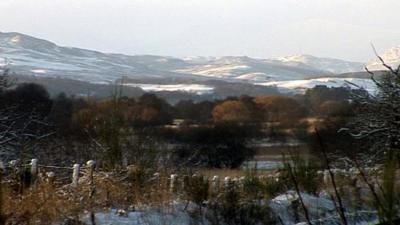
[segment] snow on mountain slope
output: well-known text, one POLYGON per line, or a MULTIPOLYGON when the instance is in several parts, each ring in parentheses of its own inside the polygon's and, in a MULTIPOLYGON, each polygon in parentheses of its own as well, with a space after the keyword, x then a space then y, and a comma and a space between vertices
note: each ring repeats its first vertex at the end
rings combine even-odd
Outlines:
MULTIPOLYGON (((231 82, 244 82, 265 85, 276 85, 281 88, 300 90, 320 84, 325 84, 329 86, 335 86, 343 84, 345 80, 338 78, 327 78, 303 80, 309 78, 315 78, 327 75, 332 76, 337 73, 363 71, 363 64, 336 59, 326 58, 320 58, 308 55, 298 55, 272 59, 259 59, 242 56, 208 57, 191 57, 179 58, 149 55, 129 55, 105 53, 77 48, 59 46, 51 42, 19 33, 6 33, 0 32, 0 66, 7 65, 11 71, 23 75, 29 75, 66 78, 95 83, 108 83, 124 77, 135 80, 139 83, 144 80, 159 80, 157 84, 172 85, 176 86, 155 86, 151 83, 140 87, 150 90, 181 90, 200 94, 212 92, 212 86, 201 86, 201 82, 209 80, 219 80, 231 82), (190 81, 191 86, 185 87, 186 82, 178 83, 182 81, 190 81)), ((399 62, 400 46, 385 53, 384 58, 391 63, 399 62)), ((370 66, 375 66, 373 61, 370 66)))
POLYGON ((18 33, 0 33, 0 63, 7 59, 10 69, 16 72, 46 76, 64 76, 69 78, 96 82, 113 81, 123 76, 131 78, 153 77, 162 78, 180 77, 198 79, 221 79, 231 81, 252 82, 259 82, 296 79, 335 72, 355 71, 359 64, 340 60, 326 59, 309 56, 295 57, 287 57, 279 59, 257 59, 246 57, 237 57, 233 56, 214 58, 216 57, 187 57, 182 59, 170 57, 145 55, 138 55, 132 56, 120 54, 109 54, 77 48, 61 47, 51 42, 18 33))
MULTIPOLYGON (((387 50, 382 54, 380 54, 380 56, 385 62, 385 63, 389 65, 395 69, 396 68, 400 65, 400 44, 399 46, 391 48, 387 50)), ((376 59, 371 61, 367 64, 367 68, 370 70, 386 70, 386 68, 384 67, 379 59, 376 59)))
POLYGON ((112 82, 124 76, 132 78, 149 77, 157 77, 182 76, 182 74, 173 73, 168 71, 185 62, 171 57, 153 56, 131 56, 119 54, 109 54, 83 49, 58 46, 48 41, 39 39, 18 33, 0 33, 0 62, 7 60, 9 69, 14 72, 24 74, 31 74, 51 76, 59 76, 74 79, 92 82, 112 82), (159 73, 160 68, 166 68, 165 72, 159 73))
POLYGON ((281 91, 285 92, 289 92, 302 93, 306 90, 314 87, 320 85, 324 85, 328 87, 348 87, 354 89, 362 88, 371 93, 375 93, 376 89, 376 85, 371 79, 357 78, 338 78, 333 77, 329 78, 325 78, 307 79, 302 80, 280 81, 268 82, 262 83, 258 83, 258 85, 271 86, 277 86, 281 91))
POLYGON ((143 84, 131 83, 127 83, 126 86, 139 87, 143 90, 146 91, 156 92, 163 91, 178 91, 192 93, 199 95, 205 94, 209 94, 213 93, 214 88, 210 86, 197 84, 169 84, 165 85, 157 84, 143 84))
MULTIPOLYGON (((175 70, 175 72, 181 72, 216 78, 222 78, 232 80, 238 80, 251 82, 255 82, 275 80, 288 80, 296 78, 301 78, 305 76, 309 76, 325 74, 329 72, 314 68, 304 66, 290 65, 275 60, 261 59, 257 59, 244 56, 228 56, 226 57, 215 58, 207 61, 202 61, 202 63, 191 63, 191 60, 185 60, 191 64, 182 69, 175 70)), ((196 58, 194 62, 199 62, 196 58)))
POLYGON ((338 59, 328 58, 321 58, 309 55, 294 55, 278 58, 275 59, 286 64, 297 66, 304 65, 309 67, 326 71, 337 74, 362 71, 365 65, 363 63, 346 61, 338 59))

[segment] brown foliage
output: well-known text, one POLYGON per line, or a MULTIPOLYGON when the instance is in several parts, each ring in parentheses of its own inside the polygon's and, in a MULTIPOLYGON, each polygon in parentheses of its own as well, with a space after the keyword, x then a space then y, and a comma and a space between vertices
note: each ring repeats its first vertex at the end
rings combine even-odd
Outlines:
POLYGON ((305 116, 305 109, 295 100, 293 98, 281 96, 259 96, 254 98, 254 102, 260 107, 263 112, 263 120, 271 122, 279 122, 290 121, 294 120, 299 119, 305 116))
POLYGON ((214 121, 219 122, 225 121, 226 122, 246 122, 250 120, 251 118, 251 114, 248 108, 242 102, 234 100, 229 100, 231 101, 226 101, 218 105, 213 109, 212 113, 214 121))

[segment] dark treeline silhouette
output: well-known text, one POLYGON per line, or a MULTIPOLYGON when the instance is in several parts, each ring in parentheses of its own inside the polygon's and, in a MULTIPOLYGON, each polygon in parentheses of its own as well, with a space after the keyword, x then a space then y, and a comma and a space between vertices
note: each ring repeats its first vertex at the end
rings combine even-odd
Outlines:
MULTIPOLYGON (((20 121, 32 121, 34 114, 36 123, 31 128, 46 131, 45 139, 41 139, 41 151, 45 151, 49 159, 59 159, 63 155, 77 159, 96 158, 106 166, 114 166, 126 161, 130 163, 147 162, 144 158, 169 155, 171 162, 189 163, 193 165, 203 165, 213 167, 238 167, 245 160, 254 155, 254 151, 248 147, 251 141, 258 138, 282 138, 293 136, 298 139, 310 142, 312 138, 310 131, 313 127, 317 127, 328 143, 343 139, 343 149, 347 148, 350 141, 336 132, 354 116, 353 110, 357 104, 350 101, 351 91, 346 88, 330 88, 319 86, 309 90, 304 94, 291 97, 275 95, 229 97, 221 100, 205 101, 182 100, 173 105, 154 94, 146 93, 139 97, 125 97, 120 93, 104 99, 79 98, 62 93, 51 99, 45 88, 40 85, 31 83, 23 83, 11 88, 4 88, 0 94, 0 105, 3 110, 12 108, 14 115, 31 115, 20 121), (156 154, 146 154, 146 152, 156 152, 156 154)), ((40 151, 32 150, 23 154, 40 155, 40 151)), ((11 155, 16 153, 11 147, 11 155)))

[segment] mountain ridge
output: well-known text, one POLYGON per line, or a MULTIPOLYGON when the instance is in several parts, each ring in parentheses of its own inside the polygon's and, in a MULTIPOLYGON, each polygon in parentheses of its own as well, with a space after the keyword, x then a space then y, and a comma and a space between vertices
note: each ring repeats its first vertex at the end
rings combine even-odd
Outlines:
MULTIPOLYGON (((173 91, 203 94, 217 93, 221 90, 232 95, 268 93, 277 88, 280 92, 289 92, 298 93, 317 85, 325 85, 331 87, 347 86, 349 80, 368 90, 374 90, 373 85, 363 73, 365 65, 371 70, 380 70, 384 69, 376 59, 367 64, 326 57, 318 57, 310 55, 293 55, 282 57, 265 59, 240 56, 204 57, 200 56, 179 58, 170 56, 148 55, 129 55, 118 53, 105 53, 98 51, 72 47, 62 47, 52 42, 16 32, 5 33, 0 31, 0 66, 7 66, 13 73, 25 76, 68 79, 102 85, 120 82, 127 86, 134 88, 134 93, 138 90, 154 92, 173 91), (251 89, 258 90, 253 93, 251 89), (246 92, 242 92, 245 86, 246 92)), ((381 57, 391 65, 400 64, 400 46, 386 51, 381 57)))
MULTIPOLYGON (((253 83, 280 80, 300 79, 306 76, 319 76, 343 71, 343 68, 336 69, 331 67, 341 67, 340 62, 344 65, 354 63, 353 68, 358 67, 360 63, 349 62, 337 59, 320 58, 306 55, 302 57, 308 59, 304 61, 287 62, 289 60, 275 59, 262 59, 245 56, 230 56, 207 58, 179 58, 168 56, 146 55, 127 55, 119 53, 109 53, 72 47, 62 47, 52 42, 16 32, 0 32, 0 57, 5 65, 5 59, 8 59, 10 70, 23 74, 41 76, 59 76, 92 82, 112 82, 124 76, 137 79, 156 78, 206 80, 210 78, 236 82, 248 82, 253 83), (316 68, 315 63, 308 61, 317 59, 324 60, 332 60, 333 63, 325 62, 325 69, 316 68)), ((347 70, 347 72, 355 72, 355 68, 351 71, 347 70)))

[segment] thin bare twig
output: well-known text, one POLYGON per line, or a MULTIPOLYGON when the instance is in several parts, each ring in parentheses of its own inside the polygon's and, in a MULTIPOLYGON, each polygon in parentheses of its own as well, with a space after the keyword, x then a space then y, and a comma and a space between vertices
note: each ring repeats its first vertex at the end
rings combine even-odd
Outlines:
POLYGON ((390 65, 386 64, 386 63, 381 56, 380 57, 376 50, 375 46, 371 43, 371 46, 376 56, 380 61, 384 67, 388 69, 388 70, 394 74, 399 75, 398 72, 399 71, 394 70, 390 65))
POLYGON ((288 171, 289 169, 289 174, 295 187, 296 192, 299 197, 300 202, 305 215, 306 220, 309 225, 312 225, 308 210, 303 201, 300 190, 299 191, 299 186, 297 181, 293 173, 292 168, 290 164, 291 163, 287 163, 288 171))
POLYGON ((321 150, 323 154, 324 160, 325 160, 327 169, 329 173, 332 184, 334 189, 335 195, 339 205, 339 215, 344 225, 348 225, 347 218, 346 220, 345 212, 341 197, 338 191, 336 183, 333 172, 332 171, 330 165, 330 161, 328 157, 322 141, 322 139, 317 129, 315 127, 315 130, 319 144, 320 144, 321 150))

